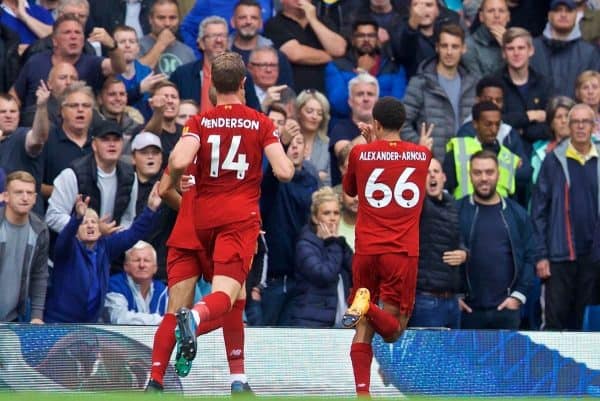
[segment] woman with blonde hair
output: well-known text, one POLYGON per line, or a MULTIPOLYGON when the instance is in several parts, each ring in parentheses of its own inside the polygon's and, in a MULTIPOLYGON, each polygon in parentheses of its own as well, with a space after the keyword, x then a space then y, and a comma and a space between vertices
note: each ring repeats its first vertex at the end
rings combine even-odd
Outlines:
POLYGON ((600 108, 600 72, 593 70, 586 70, 577 77, 575 92, 576 100, 590 106, 596 113, 596 123, 592 134, 595 142, 600 141, 600 120, 599 116, 600 108))
POLYGON ((324 187, 313 193, 312 198, 310 222, 301 231, 296 247, 294 278, 296 282, 296 292, 292 314, 292 321, 294 325, 305 327, 329 327, 340 326, 341 319, 347 307, 346 301, 351 285, 351 267, 352 251, 343 236, 339 236, 340 212, 341 207, 339 197, 331 187, 324 187))
POLYGON ((326 97, 319 91, 309 89, 301 92, 296 99, 297 117, 300 128, 305 141, 305 159, 310 161, 314 165, 318 172, 321 185, 329 185, 331 184, 329 142, 327 134, 330 117, 330 104, 326 97))

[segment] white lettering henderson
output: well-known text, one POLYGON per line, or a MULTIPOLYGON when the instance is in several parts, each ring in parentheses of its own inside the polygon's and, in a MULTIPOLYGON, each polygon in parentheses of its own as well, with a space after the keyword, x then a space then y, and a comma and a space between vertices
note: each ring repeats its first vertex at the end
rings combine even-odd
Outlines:
POLYGON ((406 151, 402 152, 386 151, 362 151, 359 156, 359 160, 389 161, 394 161, 398 160, 405 161, 427 161, 427 156, 425 152, 417 151, 406 151))
POLYGON ((259 122, 255 120, 244 119, 240 118, 216 118, 210 119, 206 118, 202 118, 201 125, 206 128, 242 128, 254 130, 259 130, 259 122))

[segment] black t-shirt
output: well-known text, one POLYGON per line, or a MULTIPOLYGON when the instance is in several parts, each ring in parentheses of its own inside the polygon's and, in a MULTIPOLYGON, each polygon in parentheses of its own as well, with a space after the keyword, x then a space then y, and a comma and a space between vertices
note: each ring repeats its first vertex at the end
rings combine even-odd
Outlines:
POLYGON ((43 177, 43 158, 41 153, 36 156, 30 156, 26 150, 26 138, 27 134, 31 128, 27 127, 19 127, 5 139, 0 142, 0 166, 7 175, 15 171, 21 170, 29 172, 36 179, 36 191, 38 195, 33 211, 43 218, 44 214, 43 199, 40 193, 40 190, 43 177))
MULTIPOLYGON (((315 33, 312 29, 309 24, 304 28, 292 19, 279 12, 276 16, 268 20, 264 30, 265 36, 272 40, 275 48, 280 48, 282 45, 291 40, 297 40, 300 44, 321 50, 324 49, 315 33)), ((294 76, 294 90, 298 93, 305 89, 315 89, 325 94, 324 75, 324 70, 325 64, 319 65, 306 65, 291 63, 294 76)), ((319 18, 326 26, 331 26, 331 23, 325 18, 319 18)))
POLYGON ((468 274, 471 290, 468 301, 469 307, 485 309, 495 308, 510 295, 507 291, 514 277, 514 262, 508 229, 501 213, 503 204, 501 202, 495 205, 486 205, 478 204, 478 213, 473 229, 473 239, 470 249, 470 259, 468 263, 468 274))
POLYGON ((61 127, 53 127, 50 132, 48 140, 44 148, 43 154, 44 164, 44 174, 43 183, 51 185, 58 174, 64 169, 70 166, 73 161, 79 158, 92 153, 91 138, 89 135, 85 144, 81 147, 70 139, 67 136, 61 127))

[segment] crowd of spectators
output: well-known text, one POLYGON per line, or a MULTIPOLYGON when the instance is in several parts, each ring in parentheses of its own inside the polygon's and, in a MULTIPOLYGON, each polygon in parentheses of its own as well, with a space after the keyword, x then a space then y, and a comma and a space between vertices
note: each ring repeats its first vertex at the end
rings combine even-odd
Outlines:
POLYGON ((235 3, 200 0, 0 0, 0 236, 0 321, 142 324, 159 324, 166 305, 166 242, 177 216, 177 207, 156 195, 156 185, 189 116, 214 108, 215 95, 211 83, 211 60, 227 51, 239 52, 247 66, 245 104, 267 114, 290 143, 286 153, 297 169, 291 182, 280 184, 265 166, 261 197, 263 230, 247 287, 246 323, 250 325, 321 327, 337 327, 352 283, 350 270, 358 199, 344 194, 339 185, 361 125, 372 123, 371 108, 380 96, 401 98, 407 111, 401 139, 429 146, 435 158, 430 167, 421 228, 421 256, 415 311, 411 325, 479 328, 580 329, 585 306, 600 303, 600 0, 239 0, 235 3), (480 203, 489 187, 501 197, 499 204, 480 203), (490 173, 488 151, 497 159, 497 178, 490 173))

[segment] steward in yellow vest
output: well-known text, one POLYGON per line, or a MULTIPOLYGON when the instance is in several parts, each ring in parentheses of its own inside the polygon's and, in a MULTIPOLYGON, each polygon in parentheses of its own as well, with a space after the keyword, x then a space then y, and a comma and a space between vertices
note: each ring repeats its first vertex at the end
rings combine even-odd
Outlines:
POLYGON ((473 126, 476 132, 476 137, 456 137, 451 139, 446 146, 447 151, 443 165, 444 171, 447 177, 446 188, 457 199, 473 193, 473 187, 470 178, 470 159, 472 155, 481 150, 488 150, 497 155, 499 167, 499 177, 497 185, 497 191, 501 196, 506 197, 514 195, 516 188, 516 173, 522 162, 520 157, 498 142, 497 137, 501 122, 501 112, 497 105, 489 101, 483 101, 473 106, 473 126))

